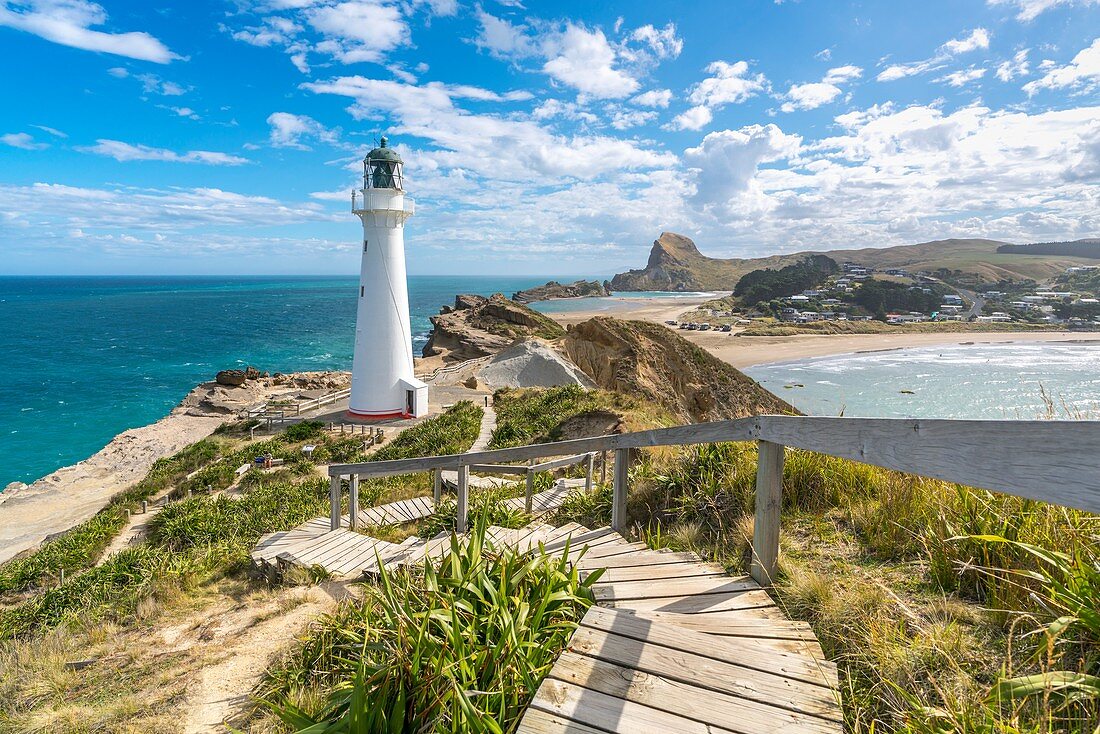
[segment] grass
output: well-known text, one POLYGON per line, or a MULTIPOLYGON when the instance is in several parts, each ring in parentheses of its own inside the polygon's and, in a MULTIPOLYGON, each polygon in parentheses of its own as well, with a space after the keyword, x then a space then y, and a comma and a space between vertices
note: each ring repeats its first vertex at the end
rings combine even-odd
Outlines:
POLYGON ((592 601, 590 586, 597 576, 582 580, 565 558, 521 555, 510 549, 494 549, 484 541, 488 520, 482 515, 466 541, 453 536, 449 553, 434 566, 430 560, 415 570, 383 571, 377 583, 365 586, 366 598, 320 621, 300 648, 270 672, 255 693, 290 730, 316 732, 388 731, 425 732, 510 732, 592 601))
POLYGON ((570 419, 598 413, 603 421, 614 423, 617 416, 625 423, 637 423, 650 427, 666 417, 663 412, 640 400, 618 393, 600 390, 587 390, 575 385, 548 388, 500 389, 494 395, 494 406, 497 416, 497 424, 488 447, 495 449, 561 440, 577 437, 563 435, 563 429, 570 419))

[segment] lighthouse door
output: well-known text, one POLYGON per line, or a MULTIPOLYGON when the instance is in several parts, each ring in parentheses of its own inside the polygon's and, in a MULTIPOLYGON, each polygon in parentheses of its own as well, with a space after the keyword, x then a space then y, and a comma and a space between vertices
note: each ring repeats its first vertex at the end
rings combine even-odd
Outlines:
POLYGON ((411 415, 415 415, 415 394, 413 390, 406 390, 406 414, 411 415))

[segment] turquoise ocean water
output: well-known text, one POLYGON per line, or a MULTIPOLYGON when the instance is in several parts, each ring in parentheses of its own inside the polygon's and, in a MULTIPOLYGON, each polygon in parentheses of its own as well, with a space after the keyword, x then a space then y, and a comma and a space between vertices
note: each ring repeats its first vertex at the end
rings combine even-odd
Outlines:
MULTIPOLYGON (((0 490, 11 481, 29 481, 94 454, 122 430, 154 422, 166 414, 197 383, 211 379, 217 370, 250 364, 269 371, 351 369, 357 280, 332 277, 154 277, 8 278, 0 278, 0 355, 5 369, 0 384, 0 490)), ((546 277, 493 278, 411 277, 409 284, 414 348, 420 350, 430 329, 429 317, 458 293, 509 293, 546 282, 546 277)))
POLYGON ((754 367, 744 371, 764 386, 808 414, 837 416, 993 419, 1100 419, 1100 343, 1082 334, 1082 339, 1064 342, 955 345, 830 356, 754 367))

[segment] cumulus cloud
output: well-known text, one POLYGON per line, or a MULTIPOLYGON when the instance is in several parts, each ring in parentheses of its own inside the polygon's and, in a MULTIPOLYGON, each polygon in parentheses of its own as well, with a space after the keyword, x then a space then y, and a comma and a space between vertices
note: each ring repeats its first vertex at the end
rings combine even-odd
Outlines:
POLYGON ((696 189, 693 200, 702 205, 718 204, 732 206, 751 188, 761 163, 771 162, 792 157, 798 152, 802 140, 800 136, 785 133, 774 124, 746 126, 738 130, 726 130, 709 133, 703 139, 700 145, 685 151, 685 162, 696 172, 696 189))
POLYGON ((678 36, 675 24, 669 22, 664 28, 658 29, 648 24, 635 29, 630 35, 630 39, 641 43, 659 60, 678 58, 683 49, 683 40, 678 36))
POLYGON ((670 126, 674 130, 699 130, 713 120, 713 111, 729 104, 734 104, 743 102, 768 88, 767 80, 762 72, 754 75, 749 73, 749 64, 745 61, 738 61, 734 63, 719 60, 713 62, 706 67, 705 71, 711 75, 692 86, 686 98, 695 106, 675 117, 670 126))
POLYGON ((970 68, 949 73, 938 78, 934 81, 943 82, 953 87, 959 88, 965 86, 971 82, 982 78, 987 72, 987 68, 977 67, 970 67, 970 68))
POLYGON ((30 134, 23 132, 19 133, 8 133, 0 136, 0 142, 8 146, 25 150, 38 150, 48 148, 49 144, 37 142, 30 134))
POLYGON ((554 48, 549 53, 550 57, 542 69, 551 77, 576 89, 580 92, 596 98, 620 98, 628 96, 638 89, 639 82, 617 66, 615 52, 601 29, 590 30, 580 25, 569 24, 564 32, 553 41, 554 48))
POLYGON ((1081 93, 1090 92, 1100 86, 1100 38, 1096 38, 1090 46, 1077 53, 1070 63, 1063 66, 1049 69, 1043 77, 1024 85, 1023 89, 1029 95, 1033 95, 1042 90, 1068 89, 1081 93))
POLYGON ((845 65, 828 70, 821 82, 816 82, 792 85, 783 97, 785 101, 781 108, 783 112, 791 112, 797 110, 808 110, 817 108, 833 101, 842 94, 842 90, 839 85, 859 78, 863 72, 863 68, 853 65, 845 65))
POLYGON ((881 82, 886 82, 917 75, 941 68, 948 61, 953 57, 979 49, 988 49, 990 41, 990 35, 986 29, 980 27, 974 29, 966 36, 948 41, 941 46, 933 56, 920 61, 892 65, 880 72, 876 78, 881 82))
POLYGON ((181 153, 167 149, 107 139, 98 139, 95 146, 78 148, 82 151, 110 157, 122 162, 135 161, 155 161, 189 163, 198 163, 212 165, 228 165, 233 166, 248 163, 248 159, 220 152, 198 150, 181 153))
POLYGON ((384 2, 369 0, 351 0, 333 5, 323 5, 305 10, 305 17, 310 25, 326 38, 315 46, 316 51, 330 55, 343 63, 374 62, 381 60, 386 52, 409 43, 409 28, 398 7, 384 2))
POLYGON ((630 100, 634 104, 645 107, 667 108, 671 102, 672 96, 671 90, 667 89, 661 89, 659 90, 651 90, 637 95, 630 100))
POLYGON ((1100 0, 987 0, 987 4, 991 6, 1007 5, 1015 7, 1017 11, 1017 19, 1026 22, 1033 20, 1041 14, 1047 11, 1060 6, 1071 6, 1075 5, 1086 6, 1100 4, 1100 0))
POLYGON ((109 17, 103 7, 87 0, 6 0, 0 7, 0 26, 7 26, 31 33, 54 43, 84 50, 105 53, 164 64, 181 57, 171 51, 159 40, 145 32, 110 33, 92 29, 106 23, 109 17))
POLYGON ((328 129, 320 123, 308 116, 282 112, 274 112, 267 119, 270 129, 269 143, 274 147, 282 147, 295 148, 301 150, 310 150, 310 147, 303 141, 311 139, 326 143, 335 143, 338 137, 336 132, 328 129))

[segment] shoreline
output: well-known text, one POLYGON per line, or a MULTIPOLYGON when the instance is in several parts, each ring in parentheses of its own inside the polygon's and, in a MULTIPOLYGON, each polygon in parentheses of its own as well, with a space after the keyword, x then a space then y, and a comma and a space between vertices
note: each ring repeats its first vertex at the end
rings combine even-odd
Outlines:
POLYGON ((168 457, 209 436, 225 421, 231 419, 241 410, 277 397, 313 389, 332 389, 348 380, 348 372, 302 372, 272 378, 266 377, 246 382, 244 387, 228 388, 215 382, 204 382, 193 388, 175 408, 155 422, 120 432, 104 447, 86 459, 58 469, 30 484, 12 487, 0 492, 0 564, 89 519, 106 506, 112 497, 143 479, 158 459, 168 457))
MULTIPOLYGON (((1005 331, 945 332, 941 334, 925 332, 874 334, 804 334, 788 336, 738 336, 738 332, 675 331, 737 369, 800 361, 812 358, 948 345, 979 345, 1035 342, 1100 343, 1100 334, 1093 332, 1061 331, 1005 331)), ((663 298, 639 297, 621 299, 623 306, 614 310, 587 310, 544 314, 566 327, 598 316, 613 315, 619 318, 646 320, 661 324, 711 298, 684 298, 670 304, 663 298)))

